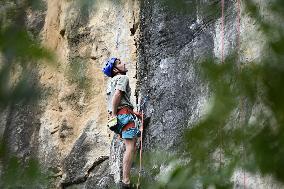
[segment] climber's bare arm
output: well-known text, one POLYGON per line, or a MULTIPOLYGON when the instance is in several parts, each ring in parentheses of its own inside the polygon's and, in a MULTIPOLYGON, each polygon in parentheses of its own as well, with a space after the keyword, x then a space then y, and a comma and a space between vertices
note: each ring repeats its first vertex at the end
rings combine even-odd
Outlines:
POLYGON ((112 100, 112 117, 115 117, 117 114, 117 110, 119 103, 120 103, 123 92, 119 90, 115 90, 112 100))

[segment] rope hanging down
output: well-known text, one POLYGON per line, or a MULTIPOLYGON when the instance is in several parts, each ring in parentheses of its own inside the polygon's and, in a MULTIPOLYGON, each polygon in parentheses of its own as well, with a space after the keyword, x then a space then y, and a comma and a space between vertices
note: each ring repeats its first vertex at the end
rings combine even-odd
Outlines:
MULTIPOLYGON (((240 32, 241 20, 241 0, 237 0, 237 50, 238 60, 240 60, 240 34, 241 30, 240 32)), ((244 189, 246 188, 246 173, 244 169, 243 171, 243 183, 244 189)), ((246 158, 245 147, 243 143, 243 145, 243 162, 244 162, 246 158)), ((243 109, 243 97, 241 100, 241 105, 240 110, 242 113, 243 109)), ((238 64, 240 64, 240 61, 238 61, 238 64)), ((241 70, 241 67, 240 68, 241 70)))
POLYGON ((222 15, 221 22, 221 33, 222 31, 221 36, 221 62, 224 63, 224 24, 225 20, 224 15, 224 9, 225 5, 224 4, 224 0, 221 0, 222 15))
POLYGON ((237 13, 237 44, 238 56, 240 52, 240 26, 241 22, 240 24, 241 20, 241 0, 238 0, 237 3, 237 10, 238 8, 237 13))
MULTIPOLYGON (((148 98, 150 97, 146 96, 143 103, 142 103, 140 107, 140 111, 142 116, 141 125, 141 130, 140 149, 140 156, 139 169, 139 173, 137 185, 137 189, 140 187, 140 182, 142 167, 142 155, 143 147, 142 149, 143 139, 143 135, 144 117, 144 110, 146 102, 150 99, 148 98)), ((221 0, 222 17, 221 20, 221 63, 223 64, 225 60, 224 59, 224 40, 225 30, 224 26, 225 22, 224 11, 225 5, 224 0, 221 0)), ((240 45, 240 21, 241 17, 240 12, 241 7, 240 9, 241 0, 237 0, 238 13, 237 16, 237 47, 238 53, 239 55, 240 45)), ((222 136, 222 132, 220 132, 221 142, 220 141, 221 148, 222 150, 222 145, 223 141, 222 136)), ((222 158, 221 149, 220 151, 220 168, 222 164, 222 158)), ((244 173, 244 189, 245 187, 245 180, 246 182, 245 171, 244 173)))
POLYGON ((140 142, 140 146, 139 163, 139 171, 137 185, 137 189, 139 189, 140 185, 140 181, 142 168, 142 160, 143 144, 142 146, 143 142, 143 137, 144 121, 144 110, 146 106, 147 101, 149 100, 149 96, 148 95, 143 99, 145 100, 141 103, 139 112, 141 112, 142 119, 141 120, 141 127, 140 129, 141 133, 140 142))
MULTIPOLYGON (((224 21, 225 23, 224 14, 224 0, 221 0, 221 13, 222 11, 221 20, 221 62, 223 65, 224 61, 224 21)), ((218 130, 219 130, 220 141, 220 145, 219 162, 219 166, 221 169, 222 165, 222 152, 223 144, 222 131, 222 127, 221 129, 220 125, 218 130)))
MULTIPOLYGON (((221 63, 224 63, 225 59, 224 58, 224 40, 225 30, 224 26, 225 22, 224 9, 225 7, 224 0, 221 0, 222 17, 221 20, 221 63)), ((237 0, 237 51, 238 57, 240 54, 240 36, 241 14, 241 0, 237 0)), ((244 189, 246 188, 246 175, 244 169, 243 171, 243 183, 244 189)), ((221 168, 222 157, 221 150, 220 151, 220 166, 221 168)), ((221 148, 222 150, 222 131, 220 134, 221 141, 220 142, 221 148)), ((243 157, 245 161, 245 151, 243 146, 243 157)))
POLYGON ((143 133, 144 117, 144 113, 142 109, 141 116, 142 114, 141 127, 141 131, 140 129, 141 133, 140 143, 140 147, 139 160, 140 158, 139 165, 139 172, 137 184, 137 189, 139 189, 140 185, 140 181, 142 168, 142 151, 143 137, 143 133))

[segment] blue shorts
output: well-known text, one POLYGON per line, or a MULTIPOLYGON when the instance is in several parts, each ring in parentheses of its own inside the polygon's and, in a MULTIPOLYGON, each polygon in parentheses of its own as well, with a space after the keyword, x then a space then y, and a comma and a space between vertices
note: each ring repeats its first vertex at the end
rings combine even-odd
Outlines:
POLYGON ((125 131, 122 131, 122 138, 125 139, 131 139, 135 138, 140 137, 140 131, 139 129, 135 127, 136 128, 130 128, 125 131))
POLYGON ((140 132, 139 128, 140 126, 137 121, 138 119, 135 115, 129 114, 122 114, 117 116, 119 129, 120 129, 121 137, 124 139, 131 139, 135 138, 140 137, 140 132), (125 131, 122 131, 123 127, 129 123, 130 123, 133 122, 135 123, 135 127, 131 128, 129 128, 125 131))

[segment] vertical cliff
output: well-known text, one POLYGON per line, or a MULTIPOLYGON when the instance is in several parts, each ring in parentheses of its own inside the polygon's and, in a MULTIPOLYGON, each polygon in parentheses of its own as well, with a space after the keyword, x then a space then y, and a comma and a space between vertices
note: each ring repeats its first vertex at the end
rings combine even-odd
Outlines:
POLYGON ((200 117, 200 112, 207 94, 206 86, 202 84, 200 79, 194 69, 202 57, 213 57, 214 41, 214 19, 202 18, 202 15, 198 15, 198 7, 199 5, 192 3, 192 10, 188 13, 177 13, 160 1, 145 1, 141 9, 141 42, 139 48, 139 69, 140 89, 143 98, 148 94, 150 99, 147 105, 146 113, 151 119, 149 126, 146 130, 146 149, 160 149, 175 150, 179 146, 184 129, 187 128, 200 117))
MULTIPOLYGON (((143 102, 148 97, 144 110, 147 121, 145 126, 144 141, 143 145, 146 152, 154 153, 160 151, 174 154, 183 144, 182 137, 185 129, 190 128, 205 114, 209 107, 208 99, 211 94, 207 84, 202 81, 199 74, 201 61, 207 57, 221 60, 221 22, 220 1, 187 1, 185 9, 174 10, 166 1, 152 0, 137 1, 129 0, 114 1, 110 0, 98 1, 70 1, 44 0, 44 10, 39 11, 27 10, 26 17, 28 31, 36 38, 40 38, 44 46, 55 52, 57 59, 52 66, 38 65, 31 74, 30 83, 43 89, 40 101, 34 104, 24 105, 15 105, 0 113, 0 135, 3 134, 9 153, 16 155, 24 162, 33 157, 38 158, 42 168, 52 176, 49 188, 109 188, 120 181, 121 177, 122 155, 124 150, 123 141, 108 131, 106 126, 107 118, 105 91, 108 80, 101 72, 102 66, 109 57, 119 57, 124 62, 128 62, 130 82, 132 90, 132 100, 134 104, 143 102), (204 12, 204 7, 213 7, 211 11, 204 12)), ((264 41, 254 26, 254 21, 242 11, 240 59, 250 61, 260 57, 264 41)), ((225 4, 225 31, 224 42, 225 56, 237 47, 237 9, 236 0, 228 0, 225 4)), ((268 178, 263 178, 258 175, 252 175, 248 178, 251 188, 280 188, 268 178)), ((238 108, 234 121, 240 121, 249 117, 252 112, 252 107, 247 107, 244 117, 238 108)), ((241 183, 241 173, 237 170, 234 176, 235 188, 243 187, 241 183)), ((165 168, 159 167, 154 169, 162 174, 165 168)), ((261 0, 259 6, 264 6, 261 0)))
POLYGON ((48 6, 45 26, 43 32, 43 37, 46 45, 56 50, 59 58, 59 72, 55 73, 47 71, 43 75, 44 83, 50 83, 50 88, 56 88, 49 98, 44 115, 41 119, 42 123, 40 136, 42 140, 40 149, 42 150, 40 156, 46 166, 55 165, 51 161, 53 159, 58 162, 58 168, 63 177, 60 180, 61 186, 66 187, 76 184, 80 187, 96 187, 101 188, 106 187, 112 183, 112 177, 108 175, 108 161, 110 145, 110 137, 105 125, 107 121, 107 117, 105 97, 105 88, 108 79, 103 76, 101 69, 104 63, 110 56, 119 57, 124 61, 129 62, 131 82, 132 89, 135 89, 135 64, 136 60, 135 35, 138 17, 138 7, 137 3, 130 1, 125 1, 120 3, 116 3, 112 1, 100 1, 80 3, 81 2, 66 2, 48 1, 48 6), (49 156, 53 153, 57 155, 49 156))
POLYGON ((136 44, 135 39, 137 35, 139 8, 138 3, 130 0, 121 2, 105 1, 64 1, 48 0, 42 2, 44 9, 35 11, 31 9, 26 11, 27 28, 33 37, 41 39, 43 45, 54 52, 57 58, 52 67, 45 64, 35 67, 35 72, 31 76, 31 81, 43 89, 40 101, 32 105, 16 105, 1 113, 1 124, 3 129, 5 142, 10 152, 25 161, 32 157, 37 157, 43 169, 52 176, 50 188, 66 188, 71 187, 84 188, 106 188, 113 184, 112 177, 109 173, 109 157, 111 134, 106 128, 107 116, 105 94, 105 90, 108 80, 103 74, 101 70, 105 62, 110 57, 120 57, 124 62, 128 62, 129 74, 133 91, 132 100, 136 101, 134 94, 136 81, 136 44))
MULTIPOLYGON (((200 121, 203 115, 207 113, 210 108, 210 98, 212 92, 199 74, 200 72, 200 63, 206 58, 216 59, 221 63, 222 40, 224 40, 224 57, 228 56, 239 48, 240 55, 240 60, 247 63, 260 60, 265 43, 265 37, 259 32, 254 20, 245 12, 244 6, 240 7, 241 14, 240 31, 238 31, 238 5, 236 0, 225 1, 224 8, 224 38, 222 39, 221 6, 221 1, 181 1, 173 5, 168 1, 146 1, 141 4, 141 10, 140 41, 138 49, 138 87, 142 99, 149 95, 149 100, 146 105, 145 114, 149 121, 145 129, 144 149, 151 154, 161 150, 164 154, 168 153, 173 154, 180 150, 184 144, 184 140, 183 136, 185 129, 190 128, 200 121), (238 35, 240 35, 240 47, 238 44, 238 35)), ((267 177, 245 173, 246 177, 247 186, 254 188, 281 188, 281 186, 267 177), (262 179, 262 184, 258 181, 262 179)), ((247 104, 243 104, 235 110, 229 123, 232 125, 241 123, 251 117, 255 108, 247 104)), ((234 177, 234 188, 246 187, 243 182, 244 176, 244 171, 236 170, 234 177)), ((153 163, 152 168, 148 168, 148 171, 159 171, 161 176, 168 170, 172 169, 165 164, 158 168, 159 163, 153 163)), ((264 17, 270 14, 264 9, 267 5, 265 1, 259 1, 256 6, 261 9, 264 17)), ((162 162, 164 158, 160 158, 162 162)))

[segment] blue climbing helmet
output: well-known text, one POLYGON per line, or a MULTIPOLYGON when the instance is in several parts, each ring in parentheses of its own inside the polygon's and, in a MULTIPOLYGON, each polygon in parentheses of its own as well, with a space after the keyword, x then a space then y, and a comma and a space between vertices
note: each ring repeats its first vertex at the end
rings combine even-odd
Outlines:
POLYGON ((112 77, 112 72, 114 65, 114 64, 117 59, 118 58, 111 58, 111 59, 107 61, 107 62, 103 68, 102 70, 105 75, 109 77, 112 77))

